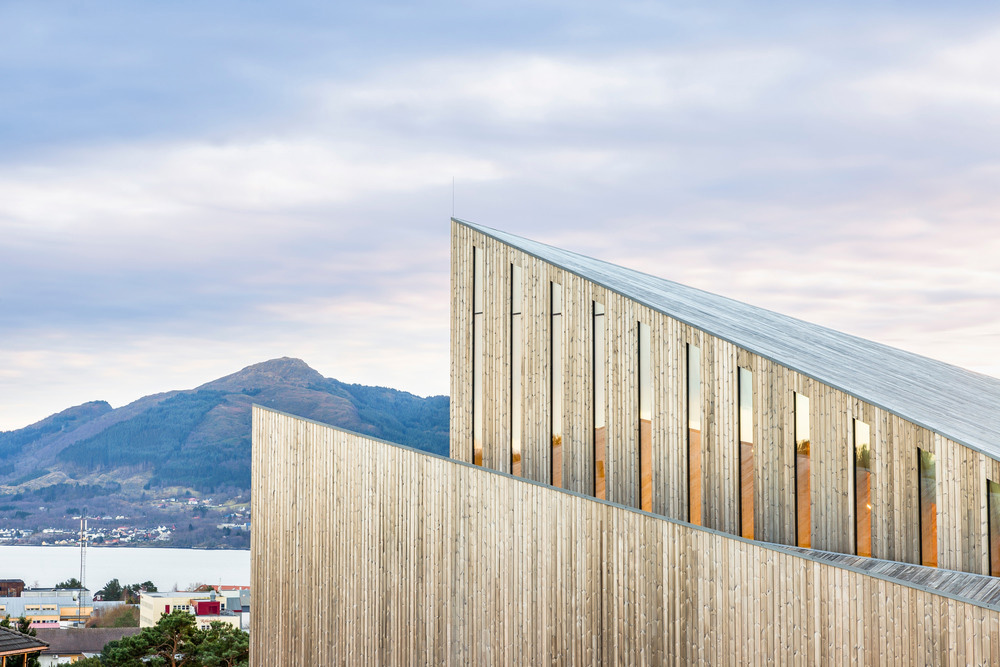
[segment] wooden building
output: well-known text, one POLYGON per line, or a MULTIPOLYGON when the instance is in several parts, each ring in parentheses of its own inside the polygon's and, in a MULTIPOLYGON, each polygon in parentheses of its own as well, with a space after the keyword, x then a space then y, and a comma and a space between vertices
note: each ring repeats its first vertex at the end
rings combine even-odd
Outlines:
POLYGON ((0 579, 0 597, 19 597, 22 593, 25 587, 24 581, 20 579, 0 579))
POLYGON ((1000 521, 989 519, 1000 507, 1000 380, 688 287, 456 219, 452 237, 451 457, 544 483, 757 540, 986 574, 1000 574, 1000 521))
POLYGON ((1000 381, 549 246, 456 220, 452 224, 451 458, 442 458, 261 408, 254 409, 252 574, 256 606, 251 632, 252 664, 626 664, 747 663, 994 664, 1000 661, 1000 576, 1000 486, 1000 381))

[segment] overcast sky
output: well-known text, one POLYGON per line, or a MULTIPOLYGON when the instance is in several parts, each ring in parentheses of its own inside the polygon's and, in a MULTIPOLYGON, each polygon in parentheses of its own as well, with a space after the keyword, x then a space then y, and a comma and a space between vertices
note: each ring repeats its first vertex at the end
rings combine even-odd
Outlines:
POLYGON ((344 3, 316 2, 0 2, 0 430, 21 427, 72 405, 103 398, 117 407, 149 393, 191 387, 272 357, 298 356, 328 377, 431 394, 448 392, 448 239, 454 178, 455 215, 1000 377, 1000 11, 994 3, 854 2, 821 9, 799 3, 607 2, 344 3))

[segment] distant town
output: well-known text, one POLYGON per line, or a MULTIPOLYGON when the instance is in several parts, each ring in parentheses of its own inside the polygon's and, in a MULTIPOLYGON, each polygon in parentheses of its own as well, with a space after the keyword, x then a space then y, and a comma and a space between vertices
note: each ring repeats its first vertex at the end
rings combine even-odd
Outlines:
POLYGON ((0 544, 42 546, 78 546, 82 539, 92 546, 147 546, 245 549, 249 547, 250 521, 249 503, 230 500, 218 503, 211 498, 200 499, 193 496, 161 498, 149 501, 142 517, 119 514, 82 515, 77 508, 68 508, 73 511, 53 515, 46 506, 38 506, 34 523, 22 520, 19 525, 5 525, 0 528, 0 544), (87 529, 81 530, 82 518, 86 518, 87 529))

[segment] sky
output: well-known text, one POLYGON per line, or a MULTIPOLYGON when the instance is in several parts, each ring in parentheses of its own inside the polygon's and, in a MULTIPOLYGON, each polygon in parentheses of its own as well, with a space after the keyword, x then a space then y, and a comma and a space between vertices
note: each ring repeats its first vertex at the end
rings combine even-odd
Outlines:
POLYGON ((993 3, 847 2, 824 8, 784 2, 335 2, 268 1, 44 2, 0 0, 0 430, 18 429, 74 404, 103 399, 118 407, 147 394, 195 386, 280 355, 301 358, 325 376, 430 395, 448 393, 449 217, 457 216, 1000 377, 1000 8, 993 3))

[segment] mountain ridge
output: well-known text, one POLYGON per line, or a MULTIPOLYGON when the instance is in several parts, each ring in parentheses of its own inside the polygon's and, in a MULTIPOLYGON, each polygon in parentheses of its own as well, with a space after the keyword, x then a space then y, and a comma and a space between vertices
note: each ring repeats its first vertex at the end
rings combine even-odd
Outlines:
POLYGON ((208 493, 224 488, 249 489, 251 404, 256 403, 307 418, 433 452, 447 454, 447 396, 420 397, 394 389, 344 383, 322 375, 300 359, 283 357, 249 365, 238 371, 188 390, 175 390, 148 395, 116 409, 104 401, 91 401, 62 410, 22 429, 0 433, 0 493, 36 488, 50 482, 90 484, 98 478, 121 478, 134 494, 137 481, 146 491, 158 487, 189 487, 208 493))

